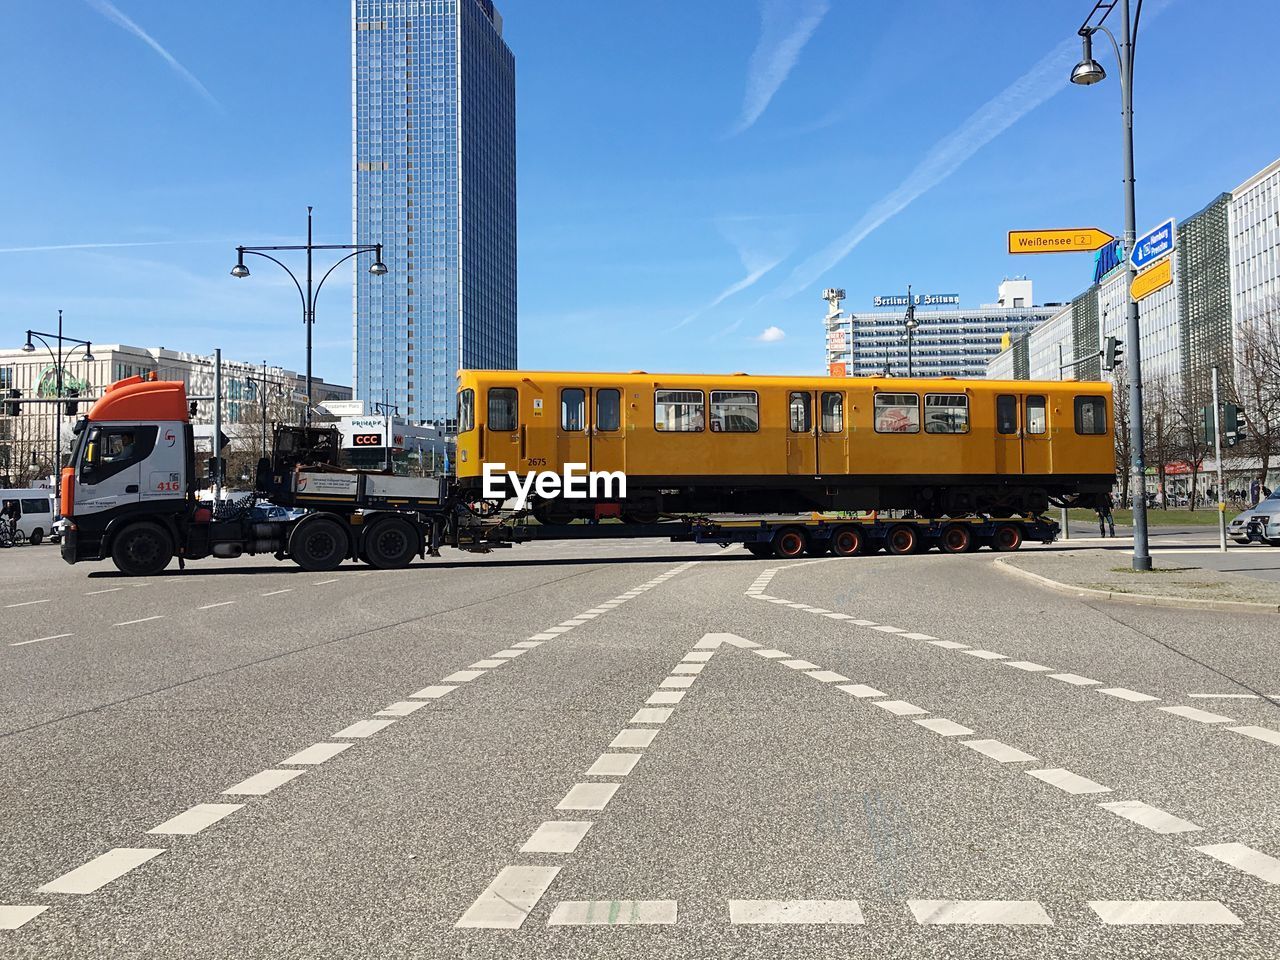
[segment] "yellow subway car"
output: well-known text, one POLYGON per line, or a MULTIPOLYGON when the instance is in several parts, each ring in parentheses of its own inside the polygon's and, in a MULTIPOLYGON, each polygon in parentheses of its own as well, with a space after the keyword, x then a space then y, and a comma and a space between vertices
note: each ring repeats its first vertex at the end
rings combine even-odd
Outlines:
POLYGON ((456 474, 461 485, 481 493, 486 463, 524 474, 582 463, 591 471, 623 471, 627 480, 627 497, 607 503, 556 498, 534 502, 534 513, 545 522, 566 522, 577 517, 617 514, 632 522, 650 522, 662 513, 739 513, 907 509, 929 516, 1042 513, 1050 504, 1092 506, 1114 486, 1115 472, 1111 386, 1105 382, 1009 381, 908 378, 852 378, 626 373, 585 373, 463 370, 459 375, 456 474))

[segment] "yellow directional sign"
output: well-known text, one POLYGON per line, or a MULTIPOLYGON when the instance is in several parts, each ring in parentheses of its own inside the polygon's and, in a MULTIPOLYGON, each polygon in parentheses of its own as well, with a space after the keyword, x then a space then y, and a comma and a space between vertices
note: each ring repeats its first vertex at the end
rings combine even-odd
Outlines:
POLYGON ((1154 292, 1172 283, 1172 258, 1166 257, 1150 267, 1137 274, 1133 279, 1131 289, 1134 300, 1140 300, 1154 292))
POLYGON ((1114 241, 1115 237, 1098 228, 1082 228, 1012 231, 1008 232, 1008 253, 1013 254, 1030 254, 1095 251, 1114 241))

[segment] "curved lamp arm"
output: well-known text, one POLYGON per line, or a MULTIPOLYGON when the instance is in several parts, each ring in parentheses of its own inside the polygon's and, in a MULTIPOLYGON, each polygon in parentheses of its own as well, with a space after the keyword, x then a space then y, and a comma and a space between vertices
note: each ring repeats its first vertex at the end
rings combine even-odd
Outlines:
POLYGON ((325 281, 334 270, 340 265, 348 260, 361 254, 374 251, 376 247, 372 246, 363 247, 348 254, 337 261, 326 271, 315 288, 313 295, 312 306, 313 308, 325 281))
POLYGON ((259 256, 269 260, 281 267, 289 276, 293 281, 300 297, 305 312, 308 308, 306 297, 296 277, 290 269, 282 262, 278 259, 267 254, 246 247, 243 251, 244 254, 250 254, 259 256))

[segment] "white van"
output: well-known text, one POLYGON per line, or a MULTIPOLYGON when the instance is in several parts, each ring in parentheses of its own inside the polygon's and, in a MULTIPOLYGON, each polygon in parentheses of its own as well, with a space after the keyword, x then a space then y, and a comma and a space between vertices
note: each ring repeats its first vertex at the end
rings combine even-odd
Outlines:
POLYGON ((47 489, 16 489, 0 488, 0 503, 17 502, 21 513, 18 523, 18 529, 32 545, 38 544, 47 539, 54 533, 54 524, 56 517, 53 493, 47 489))

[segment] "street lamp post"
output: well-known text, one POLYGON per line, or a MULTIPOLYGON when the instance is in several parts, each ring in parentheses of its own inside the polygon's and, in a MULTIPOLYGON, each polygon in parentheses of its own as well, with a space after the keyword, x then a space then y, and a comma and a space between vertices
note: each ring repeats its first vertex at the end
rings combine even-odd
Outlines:
POLYGON ((78 347, 84 346, 83 361, 90 364, 93 360, 90 341, 63 336, 63 312, 60 308, 58 312, 58 327, 57 334, 28 330, 26 342, 22 349, 28 353, 35 352, 33 338, 40 341, 48 352, 55 365, 55 455, 54 459, 55 487, 55 500, 60 503, 62 459, 61 440, 63 410, 61 406, 64 401, 63 364, 78 347), (46 338, 56 339, 57 345, 56 354, 46 338), (64 354, 63 343, 73 344, 64 354))
POLYGON ((909 283, 907 294, 907 303, 905 321, 907 353, 907 375, 910 379, 913 375, 913 335, 919 324, 915 317, 914 299, 911 291, 911 287, 909 283))
POLYGON ((392 453, 393 440, 392 419, 392 414, 398 416, 398 406, 384 402, 374 402, 375 411, 383 413, 384 420, 385 468, 389 474, 394 472, 394 467, 392 453))
POLYGON ((238 261, 230 272, 233 277, 240 279, 248 277, 251 273, 243 261, 246 254, 256 255, 272 261, 285 270, 295 284, 302 302, 304 325, 306 329, 306 403, 304 421, 307 425, 311 424, 313 396, 312 353, 313 326, 315 319, 315 303, 324 282, 340 264, 363 253, 373 252, 376 256, 368 271, 375 276, 387 275, 388 269, 382 259, 382 244, 313 244, 312 207, 307 206, 307 241, 305 245, 237 246, 238 261), (295 274, 281 261, 265 251, 306 251, 306 286, 305 290, 295 274), (313 285, 313 253, 317 250, 351 250, 329 267, 318 283, 313 285))
POLYGON ((1151 570, 1152 564, 1149 548, 1145 492, 1145 464, 1140 334, 1138 306, 1131 291, 1136 270, 1131 259, 1136 232, 1132 96, 1134 53, 1143 0, 1137 0, 1135 15, 1131 21, 1131 0, 1098 0, 1079 30, 1082 41, 1082 59, 1072 71, 1071 82, 1080 85, 1091 85, 1105 79, 1106 73, 1092 55, 1092 34, 1101 31, 1111 40, 1118 64, 1122 109, 1125 219, 1124 230, 1124 251, 1126 255, 1126 360, 1128 364, 1131 471, 1136 494, 1131 497, 1133 512, 1133 569, 1140 571, 1151 570), (1120 42, 1103 23, 1117 5, 1121 8, 1122 23, 1120 42))
POLYGON ((282 396, 284 391, 281 382, 269 380, 267 374, 267 363, 264 359, 262 366, 262 377, 247 375, 243 378, 246 382, 253 383, 261 401, 261 457, 267 457, 267 427, 269 388, 274 385, 276 396, 282 396))

